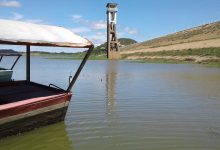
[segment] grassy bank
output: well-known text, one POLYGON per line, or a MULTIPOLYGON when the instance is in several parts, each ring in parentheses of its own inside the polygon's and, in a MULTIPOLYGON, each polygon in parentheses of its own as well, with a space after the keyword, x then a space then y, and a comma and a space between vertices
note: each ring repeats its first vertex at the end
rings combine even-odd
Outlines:
POLYGON ((132 56, 211 56, 220 57, 220 48, 204 48, 200 49, 195 49, 179 50, 166 51, 152 52, 139 52, 135 53, 127 54, 122 55, 122 58, 126 59, 127 57, 132 56))
MULTIPOLYGON (((131 60, 131 57, 134 62, 145 63, 172 63, 177 64, 181 63, 202 64, 203 64, 211 66, 216 66, 220 67, 220 48, 201 48, 203 49, 198 49, 178 50, 169 51, 151 52, 141 52, 129 54, 123 54, 122 57, 123 60, 131 60)), ((80 60, 84 58, 85 52, 78 52, 80 53, 75 53, 59 55, 58 54, 52 55, 48 55, 47 59, 53 59, 74 60, 80 60)), ((90 57, 89 59, 92 60, 106 60, 106 53, 95 53, 93 52, 90 57)))
POLYGON ((196 49, 180 50, 165 51, 153 52, 141 52, 129 54, 126 54, 122 55, 122 58, 125 59, 131 59, 135 61, 135 62, 148 63, 184 63, 203 64, 213 66, 220 66, 220 48, 204 48, 200 49, 196 49))
MULTIPOLYGON (((47 59, 55 59, 70 60, 82 60, 85 54, 81 55, 77 55, 67 56, 57 56, 47 57, 47 59)), ((89 60, 106 60, 106 58, 107 60, 106 55, 91 55, 89 58, 89 60)))
POLYGON ((183 60, 167 59, 143 59, 141 60, 130 60, 131 62, 140 63, 153 63, 168 64, 200 64, 210 66, 216 67, 220 67, 220 60, 208 60, 200 62, 196 62, 188 60, 183 60))

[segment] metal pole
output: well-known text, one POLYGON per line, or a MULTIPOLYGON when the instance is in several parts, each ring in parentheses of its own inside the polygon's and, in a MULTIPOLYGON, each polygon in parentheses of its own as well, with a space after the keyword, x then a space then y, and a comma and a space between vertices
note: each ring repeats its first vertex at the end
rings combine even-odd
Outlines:
POLYGON ((3 57, 4 56, 1 56, 0 61, 1 62, 3 57))
POLYGON ((66 91, 69 92, 70 92, 78 77, 85 64, 89 57, 94 47, 93 45, 91 48, 90 47, 83 59, 78 69, 73 78, 68 87, 66 91))
POLYGON ((30 45, 27 45, 26 48, 26 81, 29 82, 30 82, 30 45))
POLYGON ((16 60, 12 66, 11 69, 12 70, 17 62, 21 56, 18 56, 16 60))

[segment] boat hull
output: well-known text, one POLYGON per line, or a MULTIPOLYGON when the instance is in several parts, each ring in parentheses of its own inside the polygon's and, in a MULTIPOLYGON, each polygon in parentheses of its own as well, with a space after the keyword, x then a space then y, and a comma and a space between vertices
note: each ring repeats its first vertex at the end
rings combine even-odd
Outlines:
POLYGON ((0 82, 4 82, 11 81, 13 71, 11 70, 7 70, 0 68, 0 82))
POLYGON ((9 122, 5 123, 0 125, 0 139, 7 137, 7 136, 18 135, 25 132, 48 125, 63 121, 64 119, 64 117, 62 115, 64 111, 66 112, 68 107, 65 107, 57 109, 47 112, 46 112, 36 115, 29 117, 24 117, 24 118, 9 122))
MULTIPOLYGON (((72 94, 73 93, 67 92, 62 92, 56 93, 55 91, 55 94, 34 98, 32 98, 20 101, 0 105, 0 139, 9 136, 18 134, 38 128, 47 125, 59 122, 64 120, 68 107, 72 94)), ((1 101, 1 96, 0 99, 1 101)))

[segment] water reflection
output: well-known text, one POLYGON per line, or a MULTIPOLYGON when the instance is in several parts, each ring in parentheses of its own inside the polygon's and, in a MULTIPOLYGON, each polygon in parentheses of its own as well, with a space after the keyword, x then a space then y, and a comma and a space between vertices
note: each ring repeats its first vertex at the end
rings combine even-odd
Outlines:
POLYGON ((109 126, 115 126, 117 123, 117 117, 116 106, 117 92, 116 94, 117 88, 117 81, 118 71, 119 61, 110 61, 107 63, 106 78, 106 110, 107 120, 109 124, 109 126))
POLYGON ((117 80, 117 76, 118 62, 116 61, 111 61, 113 62, 109 62, 107 66, 106 75, 106 102, 107 114, 111 114, 115 112, 115 108, 116 92, 117 80))
POLYGON ((56 124, 45 127, 29 132, 23 134, 19 136, 15 136, 9 137, 0 141, 0 149, 3 150, 71 150, 73 149, 71 145, 71 143, 68 138, 67 133, 65 129, 66 127, 64 123, 62 122, 57 124, 56 124))

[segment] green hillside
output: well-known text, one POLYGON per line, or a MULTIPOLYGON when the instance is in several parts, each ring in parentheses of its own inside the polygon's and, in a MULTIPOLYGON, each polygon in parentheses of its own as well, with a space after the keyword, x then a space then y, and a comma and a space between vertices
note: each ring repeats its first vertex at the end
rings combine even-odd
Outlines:
MULTIPOLYGON (((89 58, 89 59, 93 59, 97 60, 96 59, 100 60, 108 58, 106 57, 107 53, 106 46, 107 48, 107 44, 105 41, 105 43, 98 46, 94 48, 94 49, 90 57, 89 58)), ((56 57, 51 57, 48 59, 82 59, 84 57, 85 53, 86 52, 79 52, 75 53, 61 53, 53 54, 53 56, 54 56, 56 57), (63 56, 61 57, 58 56, 63 56)), ((120 48, 122 48, 122 47, 137 43, 135 40, 127 38, 120 38, 119 40, 118 38, 120 48)))
MULTIPOLYGON (((105 43, 98 46, 94 48, 93 55, 95 55, 106 54, 107 52, 106 48, 107 46, 107 42, 105 42, 105 43)), ((129 38, 121 38, 119 39, 118 39, 120 47, 128 46, 134 44, 138 42, 134 40, 129 38)))

